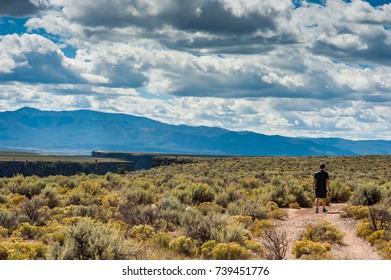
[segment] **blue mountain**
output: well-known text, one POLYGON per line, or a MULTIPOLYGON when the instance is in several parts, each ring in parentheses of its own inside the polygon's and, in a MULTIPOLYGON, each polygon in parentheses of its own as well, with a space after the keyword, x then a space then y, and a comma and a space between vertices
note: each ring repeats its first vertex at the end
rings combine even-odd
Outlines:
POLYGON ((184 154, 258 156, 275 156, 279 155, 294 156, 325 155, 353 155, 376 154, 391 154, 391 141, 353 141, 336 138, 296 138, 277 136, 270 136, 247 131, 235 132, 220 128, 201 126, 197 127, 182 125, 170 125, 146 118, 123 114, 105 113, 87 110, 67 111, 43 111, 27 107, 14 111, 0 112, 0 150, 11 150, 73 154, 90 154, 92 150, 100 150, 184 154))

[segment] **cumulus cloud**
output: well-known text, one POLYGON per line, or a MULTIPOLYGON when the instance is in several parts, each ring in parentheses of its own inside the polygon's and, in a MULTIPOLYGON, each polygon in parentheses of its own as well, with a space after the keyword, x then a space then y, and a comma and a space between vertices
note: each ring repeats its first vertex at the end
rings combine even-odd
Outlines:
POLYGON ((245 130, 294 136, 343 136, 353 138, 370 138, 371 132, 379 138, 391 137, 383 131, 390 130, 391 74, 391 4, 376 6, 360 0, 353 1, 329 0, 320 5, 315 1, 263 0, 250 1, 242 0, 68 0, 0 1, 0 14, 19 16, 32 15, 25 24, 28 34, 19 35, 11 34, 0 37, 0 80, 8 86, 0 89, 0 93, 10 100, 13 92, 18 99, 0 103, 2 107, 34 102, 40 109, 51 105, 42 99, 51 99, 57 108, 89 108, 98 110, 123 112, 146 116, 172 123, 184 123, 198 125, 214 125, 236 130, 245 130), (67 57, 62 53, 66 46, 76 50, 74 57, 67 57), (1 12, 14 10, 20 4, 20 14, 1 12), (20 86, 26 90, 23 94, 15 88, 20 86))
POLYGON ((0 15, 20 17, 28 16, 36 14, 41 10, 48 8, 50 0, 1 0, 0 3, 0 15))
POLYGON ((81 81, 77 74, 65 67, 63 63, 64 57, 58 46, 48 39, 39 35, 33 34, 24 34, 21 36, 15 34, 0 37, 0 59, 6 63, 0 65, 0 80, 5 81, 19 81, 37 83, 61 83, 70 82, 77 83, 81 81))

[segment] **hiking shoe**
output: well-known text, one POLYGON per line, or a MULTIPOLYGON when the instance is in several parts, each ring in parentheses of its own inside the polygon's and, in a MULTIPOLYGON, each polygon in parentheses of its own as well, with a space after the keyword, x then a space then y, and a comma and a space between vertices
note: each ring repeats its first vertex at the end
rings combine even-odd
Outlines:
POLYGON ((315 213, 316 213, 320 212, 318 210, 318 208, 316 208, 315 213))
POLYGON ((324 208, 323 211, 324 213, 328 212, 328 210, 324 208))

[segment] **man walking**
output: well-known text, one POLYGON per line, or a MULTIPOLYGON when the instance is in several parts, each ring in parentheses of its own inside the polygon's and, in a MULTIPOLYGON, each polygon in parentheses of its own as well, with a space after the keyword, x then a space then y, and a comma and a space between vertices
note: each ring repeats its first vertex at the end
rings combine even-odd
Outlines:
POLYGON ((313 188, 315 192, 316 196, 315 202, 316 208, 315 213, 319 212, 318 208, 319 206, 319 198, 323 199, 322 200, 323 212, 327 212, 328 211, 326 208, 326 203, 327 191, 329 191, 329 176, 327 172, 325 170, 325 164, 323 163, 321 164, 320 165, 320 171, 316 172, 314 176, 313 184, 313 188))

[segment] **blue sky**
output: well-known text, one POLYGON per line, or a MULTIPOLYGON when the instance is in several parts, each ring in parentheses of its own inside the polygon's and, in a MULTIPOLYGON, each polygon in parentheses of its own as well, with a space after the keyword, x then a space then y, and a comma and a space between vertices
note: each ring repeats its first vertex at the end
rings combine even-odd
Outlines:
POLYGON ((339 137, 351 139, 391 139, 391 1, 333 0, 322 1, 258 0, 61 0, 0 0, 0 111, 13 110, 25 106, 48 110, 90 109, 108 112, 118 112, 144 116, 172 124, 180 124, 218 126, 237 131, 248 130, 266 134, 307 137, 339 137))

